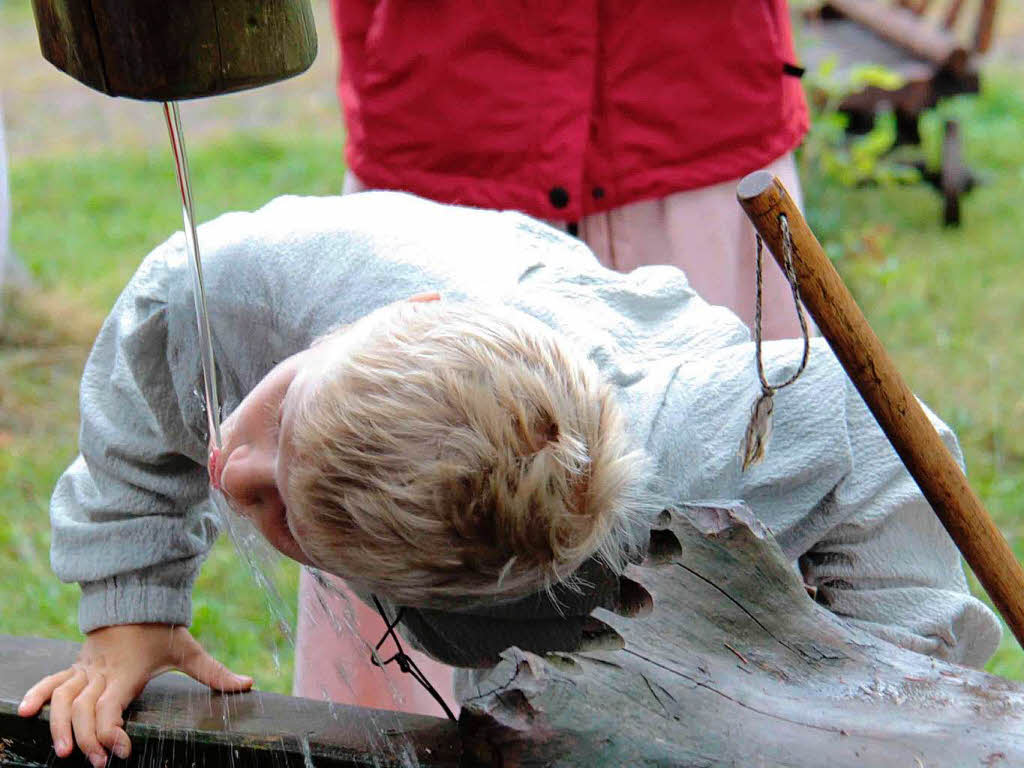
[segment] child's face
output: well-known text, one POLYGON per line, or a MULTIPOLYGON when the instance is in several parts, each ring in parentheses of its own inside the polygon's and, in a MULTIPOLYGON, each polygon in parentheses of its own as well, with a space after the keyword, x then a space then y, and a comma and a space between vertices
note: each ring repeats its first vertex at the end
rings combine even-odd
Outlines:
MULTIPOLYGON (((302 549, 301 521, 288 516, 286 493, 289 465, 292 458, 291 431, 297 409, 321 379, 325 370, 345 352, 350 342, 350 334, 346 329, 326 337, 309 348, 283 361, 270 371, 244 399, 222 425, 222 450, 211 449, 209 464, 211 485, 222 490, 234 510, 254 523, 272 546, 300 563, 316 566, 302 549)), ((410 301, 426 301, 439 299, 437 294, 414 296, 410 301)))
MULTIPOLYGON (((286 502, 281 489, 286 488, 288 443, 285 431, 285 413, 291 414, 305 388, 301 385, 309 378, 306 374, 315 360, 311 354, 315 348, 310 348, 285 360, 268 373, 222 424, 223 450, 212 449, 209 464, 211 484, 222 491, 234 510, 239 514, 250 519, 273 546, 286 555, 303 563, 311 564, 299 546, 289 525, 286 502)), ((329 338, 318 350, 322 353, 333 343, 329 338)))

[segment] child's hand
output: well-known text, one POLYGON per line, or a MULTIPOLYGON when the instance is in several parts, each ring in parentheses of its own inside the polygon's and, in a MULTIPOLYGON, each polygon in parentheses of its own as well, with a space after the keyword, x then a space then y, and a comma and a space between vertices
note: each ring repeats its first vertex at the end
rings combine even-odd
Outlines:
POLYGON ((177 669, 216 690, 228 692, 246 691, 252 686, 252 679, 234 674, 210 656, 191 635, 186 627, 157 624, 134 624, 101 628, 88 634, 77 661, 69 668, 44 678, 27 692, 19 707, 19 714, 26 717, 35 716, 47 701, 51 702, 50 727, 55 751, 59 757, 67 757, 73 750, 72 731, 81 750, 97 768, 102 768, 107 762, 107 749, 123 759, 130 755, 131 744, 123 725, 122 712, 152 677, 171 669, 177 669))

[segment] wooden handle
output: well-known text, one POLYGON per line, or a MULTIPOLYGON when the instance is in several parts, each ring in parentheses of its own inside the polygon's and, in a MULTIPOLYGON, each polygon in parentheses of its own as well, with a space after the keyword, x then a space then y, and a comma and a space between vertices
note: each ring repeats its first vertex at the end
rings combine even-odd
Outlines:
POLYGON ((803 303, 907 468, 1019 642, 1024 648, 1024 572, 1007 542, 968 483, 964 475, 882 345, 781 182, 764 170, 745 176, 736 190, 740 204, 781 266, 783 250, 780 215, 786 215, 791 236, 793 261, 803 303))

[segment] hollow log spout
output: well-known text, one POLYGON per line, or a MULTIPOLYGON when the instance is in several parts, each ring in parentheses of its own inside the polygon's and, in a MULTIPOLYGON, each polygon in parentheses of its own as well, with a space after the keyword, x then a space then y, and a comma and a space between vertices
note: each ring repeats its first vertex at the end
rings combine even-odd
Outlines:
POLYGON ((109 95, 156 101, 180 100, 221 94, 269 84, 302 73, 312 64, 318 50, 313 14, 309 0, 193 0, 116 2, 112 0, 32 0, 42 55, 53 65, 88 86, 109 95))

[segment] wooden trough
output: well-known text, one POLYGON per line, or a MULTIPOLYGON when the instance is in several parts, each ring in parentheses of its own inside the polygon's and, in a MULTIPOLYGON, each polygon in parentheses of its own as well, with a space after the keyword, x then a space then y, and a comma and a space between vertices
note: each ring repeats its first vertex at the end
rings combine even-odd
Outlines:
MULTIPOLYGON (((186 767, 227 766, 281 768, 313 764, 325 768, 410 766, 410 753, 422 768, 453 768, 459 764, 460 748, 456 724, 437 718, 355 708, 260 692, 231 695, 210 695, 209 689, 183 676, 169 673, 153 680, 128 712, 126 729, 133 741, 133 754, 126 762, 112 757, 110 766, 186 767), (378 727, 385 733, 379 740, 369 737, 378 727)), ((17 715, 17 706, 27 689, 42 677, 74 661, 78 645, 62 641, 0 636, 0 766, 36 767, 49 766, 92 766, 79 751, 66 760, 57 759, 52 748, 48 722, 43 718, 24 719, 17 715)))
MULTIPOLYGON (((131 766, 307 765, 302 742, 308 743, 311 762, 319 767, 416 765, 402 756, 405 744, 423 768, 446 766, 781 766, 814 768, 1024 766, 1024 685, 899 649, 849 625, 812 600, 776 542, 744 506, 728 508, 684 507, 665 513, 652 532, 648 555, 621 579, 606 580, 555 619, 549 610, 510 619, 493 610, 481 615, 430 615, 435 653, 498 658, 496 667, 478 671, 457 725, 433 718, 337 707, 307 700, 257 693, 212 697, 200 685, 171 674, 153 681, 126 718, 135 746, 131 766), (516 645, 501 651, 475 644, 475 638, 492 635, 497 620, 516 645), (372 723, 399 739, 397 749, 366 737, 372 723)), ((76 646, 65 642, 0 637, 0 766, 86 765, 83 758, 55 762, 46 721, 20 719, 14 712, 23 693, 36 679, 73 659, 76 646)))

